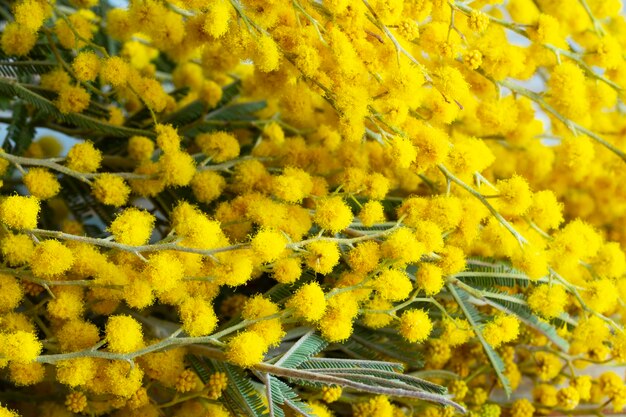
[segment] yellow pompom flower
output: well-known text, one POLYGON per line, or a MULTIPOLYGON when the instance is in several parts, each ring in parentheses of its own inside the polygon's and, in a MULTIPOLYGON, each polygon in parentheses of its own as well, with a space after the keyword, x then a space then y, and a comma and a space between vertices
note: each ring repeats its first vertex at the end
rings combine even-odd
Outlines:
POLYGON ((419 242, 415 234, 408 228, 402 227, 390 234, 381 245, 381 251, 382 257, 395 261, 402 265, 419 261, 425 253, 425 246, 423 243, 419 242))
POLYGON ((548 257, 546 251, 535 248, 529 245, 519 250, 511 256, 511 260, 514 267, 519 269, 528 275, 531 280, 537 280, 547 275, 548 273, 548 257))
POLYGON ((122 177, 107 173, 97 176, 92 185, 92 191, 97 200, 104 204, 119 207, 126 204, 131 190, 122 177))
POLYGON ((149 212, 135 208, 128 208, 118 215, 108 228, 117 242, 128 245, 135 246, 145 245, 149 240, 154 226, 155 218, 149 212))
POLYGON ((91 51, 83 51, 78 54, 72 63, 72 68, 77 79, 84 82, 89 81, 94 81, 96 78, 100 70, 100 59, 96 53, 91 51))
POLYGON ((207 104, 209 108, 213 108, 217 106, 220 102, 223 95, 223 91, 220 85, 212 81, 208 80, 203 82, 198 93, 199 99, 207 104))
POLYGON ((218 163, 233 159, 239 156, 240 150, 239 142, 232 134, 225 132, 215 132, 213 133, 204 133, 197 136, 195 140, 196 143, 204 154, 211 157, 212 161, 218 163))
POLYGON ((324 293, 320 286, 317 282, 311 282, 304 285, 295 292, 286 303, 286 307, 294 309, 294 315, 307 321, 312 322, 316 322, 320 320, 324 314, 326 307, 326 302, 324 293))
POLYGON ((154 254, 149 258, 149 263, 145 270, 149 281, 153 286, 157 293, 162 293, 174 289, 183 278, 184 276, 184 269, 182 264, 178 258, 173 254, 169 252, 165 252, 161 251, 154 254))
POLYGON ((9 275, 4 274, 0 274, 0 313, 6 313, 16 308, 22 300, 23 295, 23 291, 21 286, 17 279, 9 275))
POLYGON ((428 263, 422 263, 416 275, 416 282, 418 287, 423 290, 426 295, 434 295, 440 292, 444 285, 445 284, 441 268, 435 265, 428 263))
POLYGON ((46 278, 57 276, 62 274, 70 269, 74 261, 74 257, 72 251, 66 246, 60 242, 55 240, 46 240, 41 242, 36 246, 30 261, 30 266, 34 276, 46 278))
POLYGON ((588 375, 582 375, 574 378, 570 381, 570 386, 574 387, 579 393, 580 400, 584 401, 588 401, 590 398, 590 393, 592 385, 592 377, 588 375))
POLYGON ((403 271, 395 269, 388 269, 381 272, 372 282, 372 286, 382 299, 393 301, 401 301, 408 298, 413 286, 407 274, 403 271))
POLYGON ((129 156, 134 160, 138 162, 149 160, 154 152, 155 147, 153 141, 146 137, 142 136, 134 136, 129 139, 127 148, 129 156))
POLYGON ((164 181, 166 185, 175 186, 186 186, 191 182, 196 172, 195 160, 187 152, 179 151, 174 151, 163 154, 159 161, 159 166, 162 180, 164 181))
POLYGON ((24 364, 33 362, 41 352, 43 348, 43 346, 34 333, 22 331, 18 331, 11 333, 0 333, 0 354, 11 361, 17 363, 24 364))
POLYGON ((443 329, 442 335, 439 337, 443 340, 451 347, 461 345, 467 342, 474 334, 470 324, 467 320, 458 318, 450 319, 452 318, 445 317, 441 322, 441 326, 443 329))
POLYGON ((36 32, 31 31, 28 27, 15 22, 9 22, 4 28, 0 40, 0 44, 4 53, 8 55, 23 56, 28 54, 34 46, 38 37, 36 32))
POLYGON ((152 285, 147 280, 141 279, 134 279, 129 283, 124 286, 123 290, 125 303, 130 307, 136 309, 143 309, 153 304, 155 300, 152 285))
POLYGON ((37 226, 37 219, 40 209, 40 202, 38 198, 32 197, 18 196, 13 196, 5 197, 0 203, 0 221, 9 227, 16 229, 35 229, 37 226))
POLYGON ((28 263, 34 251, 34 242, 30 236, 23 234, 14 234, 10 233, 5 235, 0 242, 0 250, 5 261, 12 266, 20 266, 28 263))
POLYGON ((158 146, 166 153, 180 151, 180 146, 181 138, 178 133, 176 129, 171 125, 158 124, 154 127, 157 134, 156 141, 158 146))
POLYGON ((374 297, 365 303, 363 307, 366 311, 363 315, 361 319, 364 325, 373 329, 382 328, 386 326, 394 320, 391 312, 393 308, 393 304, 389 301, 378 297, 374 297), (366 310, 376 310, 374 311, 368 311, 366 310))
POLYGON ((518 175, 516 175, 506 180, 499 180, 496 184, 496 186, 500 192, 497 209, 504 215, 514 216, 524 214, 532 204, 532 193, 526 179, 518 175))
POLYGON ((514 401, 510 409, 511 417, 533 417, 535 412, 535 408, 532 404, 528 399, 523 398, 514 401))
POLYGON ((43 364, 35 362, 24 364, 13 363, 9 364, 9 378, 14 385, 19 387, 22 386, 29 386, 37 384, 43 381, 45 374, 45 368, 43 364))
MULTIPOLYGON (((279 306, 261 295, 257 295, 249 299, 244 306, 241 314, 244 320, 256 320, 266 318, 279 312, 279 306)), ((282 328, 280 318, 260 320, 248 327, 248 330, 253 331, 260 335, 270 347, 279 345, 285 333, 282 328)))
POLYGON ((42 200, 50 199, 58 194, 61 188, 61 187, 55 175, 45 168, 31 168, 23 178, 24 183, 32 195, 42 200))
POLYGON ((396 166, 400 168, 408 168, 416 159, 418 154, 417 150, 413 144, 409 139, 402 137, 396 136, 391 143, 390 148, 391 148, 390 153, 392 159, 396 166))
POLYGON ((220 264, 213 269, 213 275, 217 278, 217 282, 231 286, 237 286, 245 284, 251 277, 253 271, 252 254, 242 250, 231 253, 225 253, 220 259, 220 264))
POLYGON ((380 248, 377 242, 373 241, 366 241, 359 244, 353 249, 348 252, 347 261, 349 266, 355 271, 365 273, 369 272, 375 269, 379 262, 380 258, 380 248))
POLYGON ((0 406, 0 417, 20 417, 18 413, 9 409, 6 408, 1 405, 0 406))
POLYGON ((251 331, 243 331, 230 339, 227 344, 225 353, 227 361, 244 368, 249 368, 262 362, 264 356, 267 351, 267 344, 261 336, 255 332, 251 331))
POLYGON ((199 297, 188 297, 179 307, 179 312, 180 318, 183 324, 183 328, 188 335, 192 337, 203 336, 207 335, 214 331, 218 320, 211 304, 199 297))
POLYGON ((206 171, 197 172, 193 177, 190 184, 195 197, 200 202, 205 203, 209 203, 220 197, 220 196, 226 187, 226 181, 224 177, 215 171, 206 170, 206 171))
POLYGON ((278 144, 283 144, 285 140, 285 134, 282 128, 279 123, 274 122, 270 122, 263 127, 263 137, 270 141, 271 143, 278 144))
POLYGON ((101 151, 95 148, 91 142, 83 142, 75 145, 70 149, 66 158, 66 166, 73 170, 86 173, 91 173, 96 171, 100 166, 102 159, 102 155, 101 151))
POLYGON ((318 327, 323 337, 330 342, 339 342, 344 341, 350 337, 353 331, 353 322, 359 311, 359 306, 357 298, 352 290, 335 295, 328 300, 327 307, 324 315, 318 323, 318 327))
POLYGON ((288 242, 286 237, 281 232, 270 229, 261 229, 254 237, 251 241, 251 246, 257 256, 259 257, 262 262, 272 262, 278 259, 284 251, 288 242))
POLYGON ((528 297, 528 305, 534 312, 548 319, 556 317, 563 312, 567 301, 567 294, 564 288, 559 285, 549 285, 543 284, 534 288, 528 297))
POLYGON ((301 202, 303 198, 307 197, 311 192, 313 188, 313 182, 311 177, 306 171, 296 168, 288 167, 283 170, 283 174, 272 178, 272 188, 274 195, 285 201, 295 203, 301 202))
POLYGON ((126 84, 129 77, 130 71, 128 63, 121 58, 113 55, 112 57, 105 59, 102 63, 100 71, 100 75, 104 83, 110 84, 115 87, 120 87, 126 84))
POLYGON ((181 243, 186 246, 197 247, 207 249, 212 249, 218 247, 223 241, 225 237, 220 227, 220 223, 214 220, 209 219, 205 214, 196 207, 186 202, 181 202, 176 206, 172 212, 172 226, 178 235, 185 238, 181 243))
POLYGON ((419 221, 414 226, 415 230, 415 234, 419 241, 424 244, 426 252, 441 252, 444 245, 442 229, 437 224, 431 221, 419 221))
POLYGON ((272 275, 274 279, 280 283, 286 284, 295 282, 302 274, 301 262, 299 258, 283 258, 273 263, 272 269, 272 275))
POLYGON ((254 53, 254 62, 256 67, 262 72, 270 72, 278 69, 280 61, 280 54, 277 43, 268 35, 262 35, 255 44, 254 53))
POLYGON ((90 100, 90 95, 83 87, 67 85, 60 88, 58 96, 55 103, 60 112, 64 114, 73 113, 79 113, 88 107, 90 100))
POLYGON ((43 4, 35 0, 20 0, 22 1, 15 2, 13 6, 13 12, 16 22, 32 32, 37 32, 43 24, 46 17, 46 11, 43 4))
POLYGON ((499 314, 494 317, 494 319, 483 326, 482 333, 486 341, 494 348, 498 348, 501 344, 510 342, 516 339, 519 333, 519 320, 513 316, 503 314, 499 314))
POLYGON ((557 393, 557 398, 558 406, 566 410, 574 410, 578 405, 580 400, 580 396, 576 388, 570 386, 561 388, 557 393))
POLYGON ((623 275, 626 271, 626 256, 622 250, 619 243, 615 242, 604 243, 592 261, 592 265, 595 273, 602 277, 611 278, 617 278, 623 275))
POLYGON ((536 371, 538 378, 542 381, 549 381, 556 377, 562 369, 563 365, 560 358, 557 355, 547 352, 540 351, 542 352, 536 352, 534 356, 536 371))
POLYGON ((63 320, 74 320, 79 318, 83 314, 84 308, 83 294, 81 289, 76 287, 63 287, 54 290, 55 298, 49 301, 46 306, 47 312, 53 318, 63 320))
POLYGON ((94 358, 86 357, 81 357, 73 359, 59 361, 56 365, 56 371, 57 379, 61 384, 65 384, 72 388, 85 385, 95 377, 96 375, 97 366, 94 358))
POLYGON ((111 352, 118 353, 127 353, 135 351, 143 347, 143 335, 140 323, 130 316, 122 315, 115 315, 108 318, 105 328, 105 335, 108 348, 111 352))
POLYGON ((103 379, 107 382, 107 391, 111 394, 127 399, 131 397, 135 392, 141 388, 144 374, 142 369, 138 366, 133 366, 126 361, 120 360, 114 360, 102 365, 99 371, 99 375, 103 375, 103 379))
POLYGON ((324 229, 329 231, 334 234, 339 232, 348 227, 351 223, 353 219, 353 215, 349 206, 345 203, 341 197, 337 196, 326 198, 317 201, 314 218, 314 222, 324 229))
POLYGON ((401 315, 399 323, 399 332, 407 341, 414 343, 422 342, 428 338, 433 329, 433 325, 427 313, 423 310, 411 309, 412 310, 407 310, 401 315))
POLYGON ((56 68, 56 69, 41 75, 41 81, 40 83, 41 87, 47 89, 58 92, 64 85, 69 85, 71 80, 70 75, 61 68, 56 68))
POLYGON ((131 23, 129 17, 129 10, 118 8, 111 8, 106 15, 106 32, 113 38, 120 41, 125 41, 134 33, 134 27, 131 23))
POLYGON ((279 311, 278 305, 273 302, 269 299, 261 295, 257 295, 248 299, 243 307, 241 313, 243 320, 254 320, 272 315, 279 311))
POLYGON ((382 204, 378 201, 369 201, 363 205, 363 207, 359 213, 359 217, 364 226, 370 227, 377 223, 385 222, 384 210, 382 204))
POLYGON ((100 339, 99 331, 98 327, 91 323, 78 319, 76 320, 68 320, 54 333, 57 339, 62 352, 69 352, 82 350, 92 347, 98 343, 100 339))
POLYGON ((306 246, 307 253, 306 256, 306 264, 317 273, 324 274, 330 274, 339 261, 340 255, 339 249, 336 243, 328 241, 315 241, 306 246))

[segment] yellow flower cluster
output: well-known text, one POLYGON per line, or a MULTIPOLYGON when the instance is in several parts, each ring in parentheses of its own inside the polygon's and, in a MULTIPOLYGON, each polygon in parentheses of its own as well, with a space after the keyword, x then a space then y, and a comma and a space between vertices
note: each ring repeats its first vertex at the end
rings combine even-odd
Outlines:
POLYGON ((620 375, 600 367, 626 363, 626 122, 623 93, 626 88, 626 24, 620 0, 293 0, 133 0, 123 7, 96 0, 15 0, 1 16, 0 98, 12 116, 0 159, 0 365, 3 393, 0 417, 103 415, 118 417, 273 415, 451 417, 462 411, 480 417, 530 417, 535 414, 621 411, 626 405, 626 385, 620 375), (533 382, 533 389, 520 393, 523 378, 533 382), (516 391, 516 401, 500 400, 516 391), (36 137, 45 128, 54 133, 36 137))

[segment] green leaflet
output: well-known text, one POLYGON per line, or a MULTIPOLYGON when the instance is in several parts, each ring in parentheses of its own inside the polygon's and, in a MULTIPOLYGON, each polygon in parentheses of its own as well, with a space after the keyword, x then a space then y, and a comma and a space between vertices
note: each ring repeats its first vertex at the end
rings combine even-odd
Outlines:
POLYGON ((357 369, 371 369, 392 372, 402 372, 404 368, 401 363, 380 361, 351 359, 329 358, 321 358, 315 357, 309 359, 298 367, 300 369, 319 369, 334 368, 357 369))
POLYGON ((266 374, 266 389, 269 405, 269 413, 270 417, 285 417, 285 414, 282 408, 283 405, 286 405, 297 413, 305 417, 313 417, 315 416, 309 406, 301 401, 298 395, 287 385, 276 377, 266 374))
POLYGON ((530 281, 526 274, 514 268, 508 263, 487 258, 477 257, 468 258, 467 270, 455 275, 460 280, 474 287, 487 288, 492 288, 496 286, 516 287, 517 286, 524 288, 530 285, 530 281))
POLYGON ((31 143, 35 134, 35 130, 31 123, 28 123, 28 111, 24 103, 20 102, 13 105, 12 121, 8 128, 3 147, 6 152, 21 156, 31 143))
POLYGON ((98 119, 82 114, 76 113, 62 114, 50 100, 22 85, 14 80, 4 77, 0 77, 0 94, 7 96, 18 96, 41 112, 53 117, 61 122, 110 135, 120 137, 128 137, 136 135, 151 137, 155 136, 153 132, 145 130, 113 125, 98 119))
POLYGON ((222 395, 223 403, 230 412, 236 416, 261 417, 268 417, 268 410, 263 401, 262 397, 243 370, 227 363, 205 358, 202 360, 196 357, 190 361, 194 369, 200 378, 208 378, 210 372, 223 372, 227 375, 229 382, 227 388, 222 395))
POLYGON ((396 333, 369 329, 361 325, 355 324, 354 332, 348 341, 342 345, 342 349, 348 352, 355 358, 377 360, 391 357, 408 364, 413 367, 420 368, 423 366, 423 358, 409 343, 396 333))
POLYGON ((318 353, 326 347, 329 344, 316 334, 314 330, 311 330, 300 338, 288 351, 284 353, 282 357, 275 363, 276 366, 280 366, 286 368, 296 368, 301 364, 306 361, 312 356, 318 353))
POLYGON ((0 60, 0 76, 7 77, 16 78, 34 75, 40 75, 46 73, 58 65, 56 63, 49 61, 37 61, 23 62, 7 60, 0 60))
POLYGON ((206 384, 209 380, 211 373, 208 368, 199 358, 194 355, 187 355, 186 358, 190 363, 195 372, 203 383, 206 384))
POLYGON ((400 387, 404 389, 418 388, 419 390, 439 394, 444 394, 448 391, 444 387, 411 375, 407 375, 397 372, 382 370, 371 367, 361 367, 349 368, 345 367, 327 368, 313 368, 310 363, 299 368, 319 373, 329 375, 336 376, 369 384, 376 383, 384 386, 386 382, 390 387, 400 387))
POLYGON ((454 298, 465 315, 483 348, 499 380, 507 395, 510 396, 512 392, 512 388, 508 379, 504 374, 505 370, 505 366, 503 360, 498 354, 485 340, 480 329, 481 319, 481 315, 469 301, 469 295, 463 290, 456 288, 452 285, 448 283, 447 287, 454 298))

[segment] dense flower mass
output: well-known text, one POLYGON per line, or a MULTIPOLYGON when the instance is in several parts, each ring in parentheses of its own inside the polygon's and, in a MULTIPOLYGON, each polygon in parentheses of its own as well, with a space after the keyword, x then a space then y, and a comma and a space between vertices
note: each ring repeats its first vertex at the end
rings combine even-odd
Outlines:
POLYGON ((626 130, 623 99, 626 86, 626 22, 621 0, 133 0, 122 5, 105 0, 13 0, 0 4, 0 101, 7 129, 0 154, 0 416, 209 417, 342 417, 450 417, 463 414, 481 417, 621 413, 626 405, 626 384, 620 366, 626 362, 626 130))

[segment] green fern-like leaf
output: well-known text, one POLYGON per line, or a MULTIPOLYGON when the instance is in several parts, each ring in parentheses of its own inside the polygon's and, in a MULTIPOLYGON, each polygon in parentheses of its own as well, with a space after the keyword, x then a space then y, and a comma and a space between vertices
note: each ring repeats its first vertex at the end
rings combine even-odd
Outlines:
POLYGON ((25 105, 21 101, 13 106, 12 121, 8 127, 6 136, 3 144, 3 148, 6 152, 18 155, 22 154, 28 147, 31 143, 35 135, 35 130, 32 124, 28 122, 28 111, 25 105))
POLYGON ((191 365, 194 371, 200 379, 204 384, 208 383, 211 372, 204 362, 201 359, 194 355, 187 355, 186 358, 191 365))
POLYGON ((229 381, 227 388, 222 395, 224 403, 231 413, 237 416, 241 415, 252 417, 268 417, 268 411, 259 392, 255 388, 251 381, 241 369, 227 363, 209 359, 204 362, 209 365, 213 371, 226 373, 229 381))
POLYGON ((28 76, 45 74, 57 65, 56 63, 49 61, 24 61, 1 59, 0 62, 0 75, 9 78, 18 78, 28 76))
POLYGON ((265 384, 266 388, 266 394, 268 401, 268 407, 269 417, 285 417, 284 409, 283 411, 282 407, 284 403, 284 399, 279 387, 278 383, 278 379, 270 375, 267 375, 265 384))
POLYGON ((314 330, 311 330, 303 336, 289 348, 275 364, 277 366, 281 366, 287 368, 296 368, 301 364, 309 359, 314 355, 318 353, 326 347, 329 344, 316 334, 314 330))
POLYGON ((530 280, 526 274, 521 271, 514 268, 508 263, 487 258, 473 257, 468 260, 468 265, 467 270, 456 275, 460 280, 472 286, 482 288, 493 288, 494 286, 517 287, 525 288, 530 284, 530 280))
MULTIPOLYGON (((366 367, 361 366, 351 367, 337 367, 333 368, 327 367, 313 367, 308 362, 305 366, 301 366, 302 369, 306 369, 317 373, 343 377, 351 380, 355 380, 374 377, 379 379, 373 381, 373 383, 384 385, 386 380, 390 387, 400 387, 404 389, 418 388, 419 390, 439 394, 446 394, 446 389, 441 386, 417 377, 396 372, 378 369, 370 366, 366 367)), ((367 383, 372 382, 360 381, 367 383)))
POLYGON ((421 368, 424 364, 421 356, 409 343, 396 333, 379 330, 375 331, 360 325, 356 323, 352 336, 341 348, 355 357, 360 359, 373 360, 378 360, 390 358, 396 359, 416 368, 421 368))
POLYGON ((512 392, 512 388, 508 379, 504 374, 505 370, 505 365, 502 359, 498 354, 485 340, 480 329, 480 321, 481 315, 469 301, 469 295, 463 290, 456 288, 452 285, 448 284, 448 289, 463 312, 472 327, 488 358, 507 396, 510 396, 512 392))
POLYGON ((370 369, 391 372, 401 372, 405 369, 402 363, 370 360, 347 359, 337 358, 324 358, 312 357, 298 366, 299 369, 321 370, 326 369, 334 369, 338 368, 345 369, 361 369, 366 370, 370 369))
POLYGON ((298 414, 307 417, 315 417, 313 412, 307 404, 302 402, 297 393, 289 386, 274 376, 268 375, 266 377, 266 391, 268 399, 270 417, 285 417, 285 413, 282 407, 286 406, 290 408, 298 414))
POLYGON ((150 137, 154 137, 154 132, 121 126, 116 126, 90 116, 76 113, 62 114, 56 107, 51 100, 19 83, 14 80, 4 77, 0 77, 0 94, 7 96, 16 96, 21 98, 30 104, 36 109, 56 119, 61 122, 113 136, 122 137, 128 137, 136 135, 141 135, 150 137))

